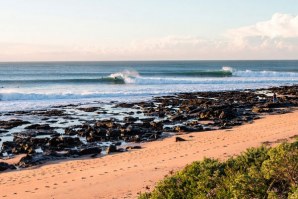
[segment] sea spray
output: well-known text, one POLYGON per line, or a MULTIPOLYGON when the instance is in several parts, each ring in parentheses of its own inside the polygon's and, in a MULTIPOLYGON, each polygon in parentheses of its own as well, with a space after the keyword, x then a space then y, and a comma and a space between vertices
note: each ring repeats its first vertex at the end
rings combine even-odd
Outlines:
POLYGON ((135 79, 141 76, 139 74, 137 71, 129 70, 124 70, 124 71, 111 74, 110 76, 109 74, 109 77, 114 79, 117 80, 123 80, 124 82, 128 84, 132 84, 135 83, 135 79))

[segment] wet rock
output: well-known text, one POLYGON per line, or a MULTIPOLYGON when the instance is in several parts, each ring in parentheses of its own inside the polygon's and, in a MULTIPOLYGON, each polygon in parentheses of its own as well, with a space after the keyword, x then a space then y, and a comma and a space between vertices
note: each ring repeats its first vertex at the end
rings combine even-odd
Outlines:
POLYGON ((163 122, 152 122, 154 121, 150 122, 151 127, 155 130, 158 131, 162 131, 163 129, 163 122))
POLYGON ((76 130, 72 128, 68 127, 67 129, 66 127, 64 131, 65 135, 77 135, 78 134, 76 130))
POLYGON ((252 109, 253 114, 254 113, 259 113, 269 112, 273 111, 269 108, 266 108, 254 106, 252 109))
POLYGON ((50 126, 49 124, 35 124, 25 127, 25 129, 31 129, 40 130, 38 129, 47 130, 51 130, 55 128, 51 127, 50 126))
POLYGON ((233 110, 230 108, 222 110, 219 116, 219 119, 232 119, 236 117, 237 115, 234 110, 233 110))
POLYGON ((141 141, 152 141, 156 140, 160 138, 161 132, 152 132, 150 133, 146 133, 141 136, 141 141))
POLYGON ((124 117, 123 120, 125 123, 132 123, 136 122, 139 118, 137 117, 124 117))
POLYGON ((108 154, 115 152, 117 152, 117 147, 115 145, 111 145, 107 147, 106 152, 108 154))
POLYGON ((71 137, 63 137, 59 136, 61 137, 55 137, 50 139, 48 143, 50 148, 59 150, 67 148, 71 148, 75 147, 80 146, 83 144, 78 137, 73 138, 71 137))
POLYGON ((210 111, 206 110, 205 110, 201 112, 200 111, 199 118, 199 119, 203 120, 207 120, 214 119, 210 116, 212 116, 210 111))
POLYGON ((5 153, 10 153, 8 154, 12 153, 12 149, 15 147, 15 143, 12 141, 6 141, 2 143, 1 151, 0 152, 1 154, 7 152, 5 153))
POLYGON ((98 107, 86 107, 84 108, 77 108, 80 110, 86 112, 94 112, 99 110, 100 109, 102 108, 98 107))
POLYGON ((111 120, 113 119, 109 120, 105 120, 99 121, 95 123, 95 127, 110 128, 116 127, 115 120, 111 120))
POLYGON ((122 144, 122 142, 114 142, 113 144, 117 146, 121 146, 122 144))
POLYGON ((102 151, 100 147, 89 147, 87 148, 82 149, 79 153, 81 155, 96 154, 102 153, 100 152, 102 151))
POLYGON ((13 120, 5 121, 0 121, 0 128, 5 129, 12 129, 12 128, 26 124, 27 124, 31 123, 27 121, 23 121, 18 119, 11 119, 13 120))
POLYGON ((102 149, 100 147, 96 146, 92 147, 87 147, 79 149, 74 150, 70 150, 69 153, 69 154, 74 155, 74 154, 77 155, 81 156, 84 155, 97 154, 101 153, 102 149))
POLYGON ((33 166, 37 165, 42 164, 51 159, 52 158, 50 158, 46 156, 40 155, 35 155, 29 154, 20 159, 19 163, 17 164, 20 168, 24 168, 33 166))
POLYGON ((51 109, 53 110, 39 111, 35 111, 31 113, 34 115, 49 116, 49 117, 56 116, 64 116, 66 115, 63 110, 57 109, 51 109))
POLYGON ((203 130, 203 127, 201 126, 194 127, 181 125, 179 126, 174 127, 174 132, 198 132, 203 130))
POLYGON ((0 135, 2 133, 6 133, 10 131, 4 130, 0 130, 0 135))
POLYGON ((120 103, 115 106, 116 107, 127 108, 131 108, 135 106, 135 104, 133 103, 120 103))
POLYGON ((27 154, 31 154, 35 153, 35 149, 40 148, 44 148, 44 146, 48 143, 49 139, 50 138, 36 138, 32 137, 16 136, 15 134, 13 141, 13 146, 11 150, 7 150, 7 152, 15 154, 20 154, 24 153, 27 154))
POLYGON ((20 136, 26 137, 30 137, 43 136, 47 135, 52 136, 57 136, 61 135, 57 132, 53 130, 49 129, 50 130, 40 129, 31 129, 17 133, 14 133, 14 136, 17 136, 22 137, 20 136))
POLYGON ((3 171, 10 169, 10 170, 14 170, 17 168, 15 166, 4 162, 0 162, 0 172, 3 171))

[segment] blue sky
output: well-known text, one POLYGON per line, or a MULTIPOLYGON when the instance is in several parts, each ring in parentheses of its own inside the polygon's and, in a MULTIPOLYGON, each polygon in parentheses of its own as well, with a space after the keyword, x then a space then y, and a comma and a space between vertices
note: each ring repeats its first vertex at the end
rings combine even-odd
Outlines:
POLYGON ((206 1, 198 0, 76 0, 0 0, 0 61, 61 60, 150 60, 175 59, 298 59, 298 2, 294 0, 249 0, 210 0, 206 1))

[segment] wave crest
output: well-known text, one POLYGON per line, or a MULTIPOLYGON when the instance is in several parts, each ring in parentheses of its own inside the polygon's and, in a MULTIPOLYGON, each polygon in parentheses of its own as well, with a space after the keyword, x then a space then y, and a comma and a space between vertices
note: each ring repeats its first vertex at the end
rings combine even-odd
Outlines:
POLYGON ((124 83, 130 84, 135 83, 135 79, 139 77, 140 77, 140 75, 137 71, 125 70, 125 71, 114 73, 110 75, 109 74, 109 78, 113 79, 120 82, 122 81, 124 83))

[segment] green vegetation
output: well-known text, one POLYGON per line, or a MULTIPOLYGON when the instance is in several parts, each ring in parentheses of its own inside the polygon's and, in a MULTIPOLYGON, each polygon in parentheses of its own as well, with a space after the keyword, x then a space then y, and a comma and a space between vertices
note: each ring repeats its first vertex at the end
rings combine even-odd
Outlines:
POLYGON ((138 198, 143 199, 164 199, 168 198, 175 199, 194 198, 198 199, 209 198, 239 198, 243 199, 254 198, 268 198, 272 199, 283 198, 298 199, 298 141, 291 143, 284 143, 274 148, 262 147, 249 149, 244 153, 235 158, 231 158, 224 162, 212 159, 205 159, 202 161, 195 162, 173 175, 167 177, 157 185, 151 193, 144 193, 138 198))

